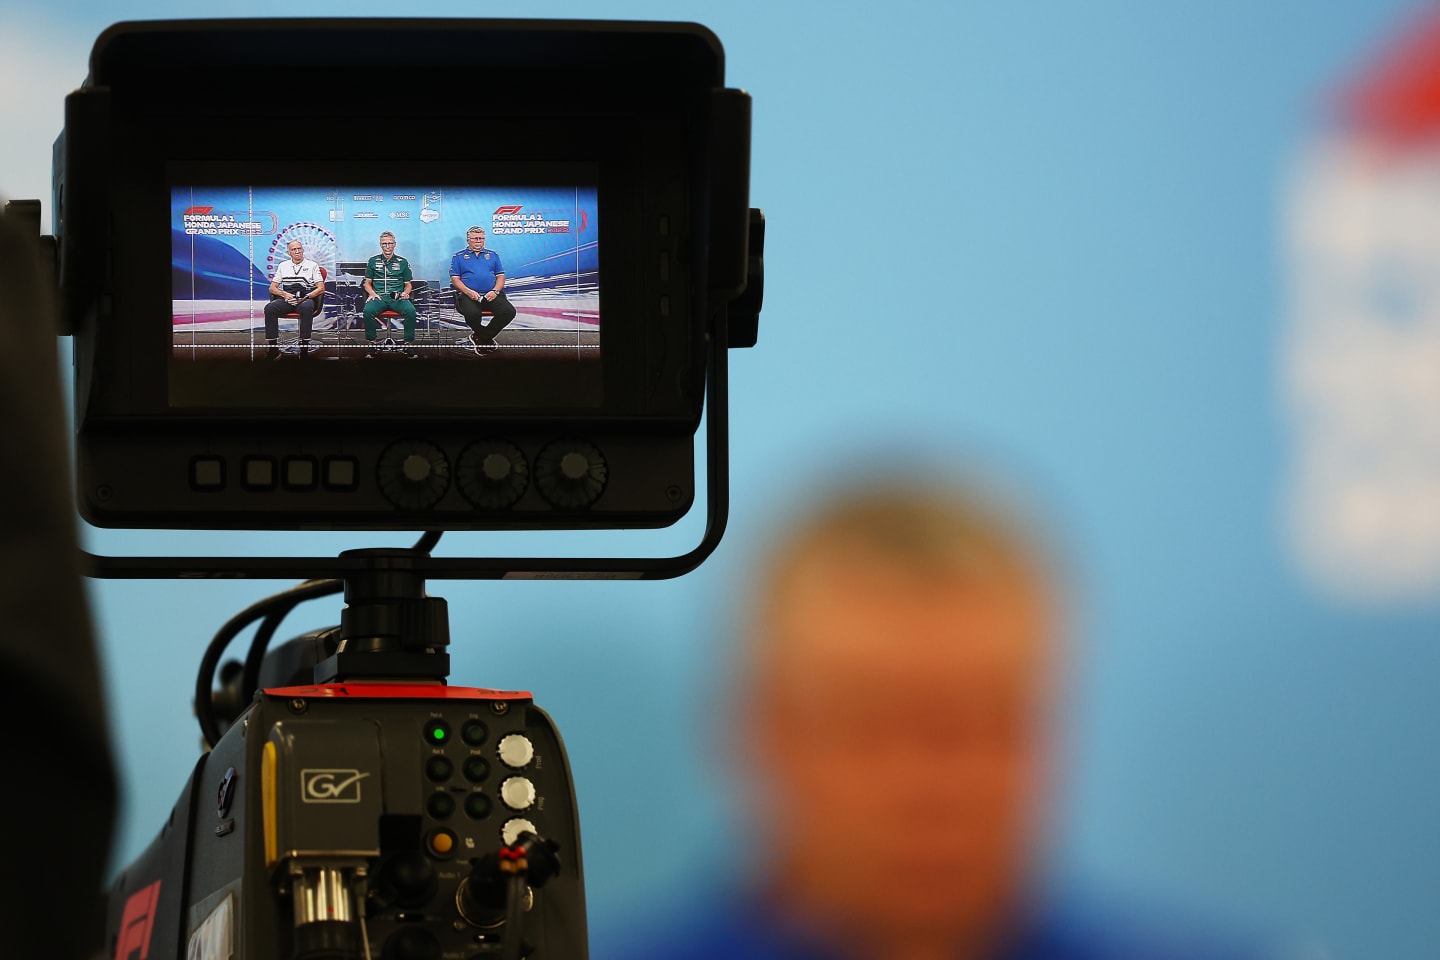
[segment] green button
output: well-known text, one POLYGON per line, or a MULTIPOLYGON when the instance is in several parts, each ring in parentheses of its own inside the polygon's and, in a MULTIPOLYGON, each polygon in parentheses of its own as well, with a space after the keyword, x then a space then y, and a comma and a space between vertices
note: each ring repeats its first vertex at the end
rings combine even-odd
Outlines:
POLYGON ((425 728, 425 739, 433 745, 443 745, 449 741, 451 734, 450 726, 444 721, 438 719, 429 721, 425 728))
POLYGON ((478 783, 484 781, 488 775, 489 769, 489 764, 482 756, 470 756, 464 761, 463 772, 466 779, 472 782, 478 783))
POLYGON ((478 747, 485 742, 488 732, 485 724, 478 720, 469 720, 462 729, 462 738, 466 744, 472 747, 478 747))
POLYGON ((490 814, 492 807, 491 799, 483 793, 473 792, 467 798, 464 805, 466 814, 473 819, 483 819, 490 814))
POLYGON ((455 807, 455 800, 447 793, 441 791, 431 795, 427 805, 427 809, 432 817, 439 819, 445 819, 453 814, 455 807))

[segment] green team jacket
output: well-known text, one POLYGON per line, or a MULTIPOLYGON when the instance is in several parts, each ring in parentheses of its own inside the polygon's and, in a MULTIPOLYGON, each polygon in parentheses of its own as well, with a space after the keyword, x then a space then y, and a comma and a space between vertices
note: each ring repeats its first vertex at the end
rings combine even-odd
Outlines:
POLYGON ((409 261, 400 255, 393 255, 387 263, 383 255, 376 255, 371 257, 367 263, 365 278, 370 280, 375 293, 384 296, 388 294, 397 295, 402 292, 407 282, 413 282, 413 274, 409 261))

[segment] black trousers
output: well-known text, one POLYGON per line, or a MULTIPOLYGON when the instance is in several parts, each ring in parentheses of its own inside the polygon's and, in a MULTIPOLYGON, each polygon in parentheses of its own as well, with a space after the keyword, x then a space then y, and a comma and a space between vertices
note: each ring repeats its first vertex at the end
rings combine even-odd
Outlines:
POLYGON ((293 306, 282 298, 272 299, 264 308, 265 326, 265 335, 268 340, 278 339, 278 320, 282 315, 292 312, 299 313, 299 338, 307 340, 311 337, 312 323, 316 310, 316 300, 308 297, 301 300, 298 305, 293 306))
POLYGON ((462 317, 475 333, 476 339, 482 342, 492 342, 496 337, 516 316, 516 310, 503 292, 499 292, 493 300, 487 301, 483 297, 478 301, 471 300, 468 296, 459 293, 455 294, 455 306, 462 317), (493 314, 489 326, 482 326, 482 311, 493 314))

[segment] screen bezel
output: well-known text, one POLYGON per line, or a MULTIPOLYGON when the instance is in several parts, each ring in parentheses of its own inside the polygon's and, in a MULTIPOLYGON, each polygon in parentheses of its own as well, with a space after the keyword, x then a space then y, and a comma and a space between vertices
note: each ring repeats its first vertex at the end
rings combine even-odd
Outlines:
MULTIPOLYGON (((136 421, 209 422, 218 425, 350 424, 358 427, 384 420, 479 420, 508 423, 643 424, 665 431, 698 425, 704 387, 703 338, 696 322, 705 309, 699 294, 703 280, 688 261, 690 185, 680 155, 647 150, 648 138, 640 137, 610 159, 529 161, 513 160, 448 160, 404 162, 413 180, 445 183, 536 181, 538 171, 557 179, 592 178, 597 186, 598 217, 607 237, 599 255, 602 321, 598 404, 593 392, 577 401, 553 386, 568 364, 536 372, 540 385, 529 393, 436 404, 433 385, 418 374, 399 373, 410 394, 397 389, 377 403, 354 391, 355 402, 342 408, 316 409, 296 405, 267 407, 237 402, 171 404, 170 202, 172 185, 194 182, 284 184, 298 181, 296 163, 272 158, 213 160, 213 127, 190 149, 204 158, 160 160, 137 152, 115 162, 111 193, 112 222, 123 226, 123 242, 109 243, 105 268, 108 296, 92 330, 77 338, 77 365, 106 371, 90 383, 83 421, 87 429, 136 421), (155 257, 164 257, 167 266, 161 283, 153 282, 155 257), (661 258, 669 265, 662 278, 661 258)), ((371 160, 326 160, 310 185, 338 182, 376 183, 395 178, 396 159, 384 157, 371 160)), ((466 390, 464 374, 456 374, 448 387, 450 400, 466 390)), ((135 118, 131 125, 138 136, 153 128, 150 118, 135 118)), ((296 376, 266 371, 264 377, 296 376)))

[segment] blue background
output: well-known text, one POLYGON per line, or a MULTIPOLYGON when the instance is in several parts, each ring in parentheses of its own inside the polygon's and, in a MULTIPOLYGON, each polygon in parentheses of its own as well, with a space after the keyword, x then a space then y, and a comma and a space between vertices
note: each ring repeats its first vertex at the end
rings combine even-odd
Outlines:
MULTIPOLYGON (((766 303, 758 349, 732 356, 734 512, 730 537, 702 571, 673 583, 434 584, 451 602, 456 682, 533 689, 566 734, 583 808, 588 886, 597 953, 613 954, 653 912, 735 868, 742 844, 725 812, 727 699, 719 687, 739 576, 783 508, 829 478, 915 461, 1001 476, 1044 505, 1070 563, 1078 650, 1063 727, 1067 770, 1058 801, 1052 872, 1086 893, 1175 905, 1216 923, 1314 949, 1307 955, 1415 960, 1440 956, 1440 696, 1440 640, 1434 602, 1350 605, 1306 585, 1279 538, 1281 474, 1291 438, 1276 399, 1283 278, 1278 259, 1282 188, 1298 155, 1324 127, 1325 98, 1402 29, 1415 5, 1390 0, 1032 3, 613 2, 605 5, 541 2, 519 9, 433 1, 424 14, 698 19, 725 42, 728 80, 755 95, 752 200, 769 214, 766 303)), ((196 753, 188 692, 203 644, 221 622, 271 584, 107 582, 94 585, 128 801, 116 856, 125 862, 155 833, 196 753)), ((12 43, 34 81, 3 108, 7 121, 33 122, 35 141, 11 140, 1 187, 12 195, 40 195, 62 94, 82 79, 88 42, 112 19, 190 15, 181 2, 2 4, 12 43)), ((92 542, 104 552, 233 549, 303 554, 403 539, 281 534, 261 538, 103 533, 92 542)), ((615 545, 609 537, 447 536, 442 552, 680 550, 699 535, 693 523, 615 545)), ((393 4, 316 0, 306 15, 390 15, 393 4)), ((218 0, 205 8, 215 15, 275 15, 274 7, 218 0)), ((295 631, 335 621, 335 608, 305 609, 290 622, 295 631)), ((285 84, 317 82, 299 70, 285 84)))
MULTIPOLYGON (((172 189, 171 219, 176 298, 191 292, 191 278, 180 268, 192 257, 183 214, 193 206, 212 207, 211 216, 227 214, 244 223, 253 216, 266 232, 249 235, 218 235, 209 237, 251 259, 259 286, 245 291, 229 286, 225 290, 195 287, 199 299, 238 296, 243 292, 262 301, 275 268, 288 257, 284 248, 292 227, 307 224, 334 237, 325 266, 333 275, 335 263, 346 261, 362 263, 379 252, 379 234, 387 229, 396 235, 396 252, 410 260, 415 279, 447 287, 452 256, 466 248, 466 230, 475 224, 488 231, 487 248, 499 253, 511 279, 563 276, 594 269, 598 265, 596 195, 594 187, 466 187, 437 189, 416 187, 308 187, 178 186, 172 189), (529 234, 497 233, 491 217, 501 205, 519 206, 521 217, 539 213, 549 220, 569 220, 569 233, 529 234), (438 193, 437 220, 421 220, 424 199, 438 193), (356 200, 356 196, 381 197, 382 201, 356 200), (342 216, 339 221, 331 220, 332 208, 342 216), (400 201, 396 196, 412 196, 414 200, 400 201)), ((243 266, 229 269, 230 275, 248 279, 243 266)), ((315 257, 320 251, 307 248, 306 256, 315 257)), ((514 224, 501 222, 502 230, 514 224)))

